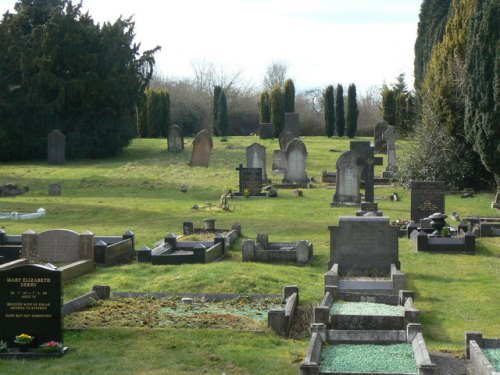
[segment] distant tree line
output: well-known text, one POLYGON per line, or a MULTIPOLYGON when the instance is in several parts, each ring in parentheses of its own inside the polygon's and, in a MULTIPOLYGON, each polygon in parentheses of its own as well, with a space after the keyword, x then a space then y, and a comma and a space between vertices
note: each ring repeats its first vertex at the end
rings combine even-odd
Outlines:
POLYGON ((46 157, 47 148, 47 134, 54 128, 60 129, 66 136, 66 148, 68 158, 99 157, 118 154, 136 134, 136 107, 140 101, 153 73, 155 49, 139 54, 139 45, 134 43, 134 23, 131 18, 120 18, 113 23, 95 24, 90 15, 81 13, 81 4, 74 5, 66 0, 46 1, 18 1, 14 7, 14 13, 6 12, 0 22, 0 44, 2 48, 0 55, 0 145, 0 160, 15 160, 46 157))

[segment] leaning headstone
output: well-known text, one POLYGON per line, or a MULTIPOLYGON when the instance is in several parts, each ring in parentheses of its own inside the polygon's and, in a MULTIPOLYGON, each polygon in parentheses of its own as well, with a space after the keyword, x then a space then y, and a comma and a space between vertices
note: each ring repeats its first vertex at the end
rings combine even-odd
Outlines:
POLYGON ((212 148, 213 148, 213 143, 212 138, 207 129, 203 129, 196 135, 193 141, 193 147, 191 160, 189 164, 191 166, 195 166, 208 167, 212 148))
POLYGON ((310 182, 305 171, 307 156, 307 150, 305 145, 303 141, 295 137, 288 145, 285 152, 287 163, 285 174, 283 181, 289 183, 293 183, 302 184, 310 182))
POLYGON ((267 181, 266 166, 266 147, 258 143, 254 143, 246 148, 246 160, 247 168, 261 168, 262 172, 262 181, 267 181))
POLYGON ((286 149, 289 143, 295 138, 292 133, 285 131, 280 134, 279 139, 280 148, 282 151, 286 151, 286 149))
POLYGON ((336 163, 336 173, 337 177, 336 184, 336 190, 331 207, 349 205, 355 206, 359 205, 361 201, 360 196, 360 179, 361 169, 358 163, 359 155, 354 151, 350 150, 341 154, 336 163))
POLYGON ((387 150, 386 140, 383 139, 383 135, 386 130, 387 130, 388 124, 388 123, 384 121, 380 121, 375 125, 374 134, 374 152, 377 154, 384 154, 388 151, 387 150))
POLYGON ((60 130, 56 129, 48 134, 47 141, 47 145, 48 165, 61 165, 65 164, 65 136, 60 130))
POLYGON ((383 134, 383 138, 386 142, 387 148, 387 165, 386 169, 383 173, 382 177, 387 178, 394 178, 396 174, 397 170, 396 157, 396 148, 395 143, 398 135, 395 130, 394 126, 389 125, 386 130, 383 134))
POLYGON ((285 115, 285 123, 284 128, 285 132, 289 132, 290 133, 296 138, 300 137, 301 131, 300 133, 299 113, 293 112, 286 112, 285 115))
POLYGON ((15 337, 23 333, 34 337, 33 342, 29 344, 29 348, 37 348, 42 344, 53 340, 63 343, 62 322, 62 294, 61 271, 50 267, 39 265, 27 264, 0 271, 0 340, 7 342, 8 347, 13 348, 17 346, 13 341, 15 337))
POLYGON ((178 152, 183 150, 184 148, 184 141, 183 132, 181 128, 177 125, 173 124, 175 125, 170 126, 168 132, 168 151, 178 152))
POLYGON ((48 195, 51 196, 60 196, 61 194, 61 185, 57 183, 52 183, 54 184, 49 184, 48 189, 48 195))
POLYGON ((272 123, 260 123, 259 126, 259 135, 260 139, 273 139, 274 137, 274 127, 272 123))
POLYGON ((374 156, 374 147, 371 147, 369 141, 350 141, 350 149, 354 151, 359 155, 358 164, 362 166, 361 174, 361 178, 364 182, 365 186, 365 196, 364 200, 367 202, 375 202, 374 193, 374 169, 375 165, 383 165, 383 158, 374 156))
POLYGON ((414 222, 419 223, 421 219, 427 218, 434 213, 439 212, 445 212, 445 195, 444 197, 445 183, 442 181, 413 181, 411 184, 411 218, 414 222))
POLYGON ((286 169, 287 164, 285 152, 281 150, 274 150, 273 153, 273 162, 272 166, 273 174, 277 173, 281 173, 285 171, 286 169))

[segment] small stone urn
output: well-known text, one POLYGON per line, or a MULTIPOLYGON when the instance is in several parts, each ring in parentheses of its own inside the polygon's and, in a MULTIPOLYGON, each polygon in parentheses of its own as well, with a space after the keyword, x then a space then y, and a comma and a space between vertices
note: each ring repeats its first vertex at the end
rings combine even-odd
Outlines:
POLYGON ((447 217, 447 215, 440 213, 435 213, 429 216, 431 220, 430 226, 435 230, 432 234, 432 236, 441 236, 442 234, 442 229, 448 224, 444 221, 447 217))

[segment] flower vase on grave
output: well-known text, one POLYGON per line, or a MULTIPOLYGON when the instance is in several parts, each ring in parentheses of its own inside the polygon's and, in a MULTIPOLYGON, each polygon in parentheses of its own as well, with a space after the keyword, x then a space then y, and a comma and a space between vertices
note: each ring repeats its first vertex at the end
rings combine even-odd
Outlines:
POLYGON ((431 215, 430 214, 429 219, 431 219, 431 223, 430 224, 434 231, 431 236, 439 237, 443 236, 443 230, 446 226, 446 224, 445 220, 448 216, 441 213, 435 213, 431 215))

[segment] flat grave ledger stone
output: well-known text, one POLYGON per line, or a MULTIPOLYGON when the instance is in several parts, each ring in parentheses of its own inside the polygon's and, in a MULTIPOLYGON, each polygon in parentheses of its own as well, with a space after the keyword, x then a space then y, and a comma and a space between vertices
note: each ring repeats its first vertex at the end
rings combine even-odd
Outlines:
POLYGON ((62 325, 62 293, 61 272, 50 267, 39 265, 27 264, 0 271, 0 340, 6 341, 10 349, 18 346, 14 342, 15 337, 23 333, 35 337, 29 347, 36 348, 43 343, 53 340, 63 342, 62 325))
POLYGON ((300 132, 300 130, 299 113, 293 112, 286 112, 285 115, 285 124, 284 129, 285 131, 290 133, 296 138, 300 137, 301 130, 300 132))
POLYGON ((284 182, 298 183, 300 184, 309 182, 305 171, 307 156, 307 150, 305 145, 303 141, 297 138, 296 138, 289 142, 285 152, 287 163, 286 169, 285 171, 284 182))
POLYGON ((261 177, 262 181, 267 181, 266 164, 266 147, 258 143, 254 143, 246 148, 246 163, 247 168, 261 168, 261 177))
POLYGON ((359 205, 361 201, 359 192, 360 188, 360 175, 361 171, 358 163, 359 155, 354 151, 346 151, 340 155, 336 163, 337 176, 336 181, 336 189, 331 206, 354 205, 359 205))
POLYGON ((262 190, 263 182, 262 177, 262 173, 261 168, 245 168, 241 165, 236 169, 239 173, 239 190, 240 194, 246 194, 247 191, 249 195, 258 195, 262 190))
POLYGON ((274 137, 274 127, 272 123, 260 123, 259 126, 259 135, 260 139, 273 139, 274 137))
POLYGON ((183 132, 181 128, 177 125, 173 124, 175 125, 170 126, 168 132, 168 151, 172 151, 177 152, 182 151, 184 148, 184 141, 183 132))
POLYGON ((289 143, 295 138, 293 134, 289 132, 285 131, 284 131, 280 134, 279 139, 280 148, 282 151, 286 151, 286 149, 289 143))
POLYGON ((412 181, 411 186, 411 218, 414 222, 419 223, 421 219, 427 218, 434 213, 439 212, 445 212, 445 197, 444 193, 445 187, 444 181, 412 181))
POLYGON ((383 137, 384 132, 387 130, 388 124, 386 121, 380 121, 375 125, 374 132, 374 152, 377 154, 385 154, 387 151, 387 145, 386 141, 383 137))
POLYGON ((213 147, 213 143, 212 138, 208 130, 204 129, 198 132, 193 141, 193 147, 191 160, 189 164, 191 166, 195 166, 208 167, 211 153, 213 147))
POLYGON ((48 134, 47 141, 47 145, 48 165, 61 165, 65 164, 65 136, 60 130, 56 129, 48 134))

